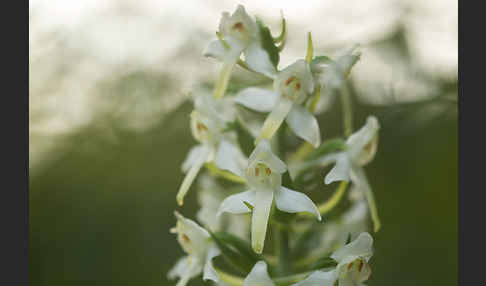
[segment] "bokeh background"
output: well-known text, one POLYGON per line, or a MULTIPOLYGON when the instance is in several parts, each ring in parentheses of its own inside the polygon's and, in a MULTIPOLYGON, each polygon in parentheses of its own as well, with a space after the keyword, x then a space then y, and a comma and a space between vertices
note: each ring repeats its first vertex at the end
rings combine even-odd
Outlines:
MULTIPOLYGON (((213 38, 222 11, 233 11, 238 3, 244 4, 249 13, 260 16, 277 34, 279 30, 280 8, 286 17, 288 26, 288 44, 281 57, 280 67, 305 54, 305 33, 312 31, 316 53, 330 55, 355 43, 361 43, 362 57, 351 73, 356 126, 361 126, 368 114, 376 114, 382 126, 377 157, 366 169, 375 192, 383 227, 375 236, 376 253, 372 259, 373 274, 366 285, 457 285, 457 0, 401 1, 384 0, 314 1, 194 1, 137 1, 119 0, 51 1, 31 0, 29 12, 29 60, 30 78, 29 121, 30 273, 31 285, 175 285, 166 279, 167 272, 182 252, 169 228, 174 225, 175 194, 183 176, 180 165, 190 147, 195 144, 188 129, 191 106, 185 95, 195 83, 214 81, 219 64, 200 55, 209 40, 213 38)), ((342 127, 338 101, 319 117, 325 139, 338 135, 342 127)), ((190 193, 181 212, 193 218, 198 206, 195 193, 190 193)), ((189 286, 203 285, 196 278, 189 286)))

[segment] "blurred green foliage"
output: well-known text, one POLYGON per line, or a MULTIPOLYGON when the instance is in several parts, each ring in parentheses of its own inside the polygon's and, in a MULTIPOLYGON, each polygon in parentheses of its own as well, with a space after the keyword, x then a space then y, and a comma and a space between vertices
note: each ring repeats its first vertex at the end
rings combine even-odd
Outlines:
MULTIPOLYGON (((175 195, 183 177, 180 166, 189 148, 195 144, 189 130, 189 114, 192 108, 190 102, 186 102, 144 131, 124 128, 117 109, 56 143, 54 159, 48 161, 30 177, 30 273, 31 285, 41 286, 74 285, 175 285, 175 281, 168 281, 165 275, 183 253, 169 227, 175 226, 174 209, 193 219, 197 209, 196 192, 190 192, 182 209, 176 205, 175 195)), ((371 261, 373 272, 367 285, 400 286, 457 285, 457 146, 457 79, 446 79, 420 75, 438 83, 440 87, 428 100, 412 103, 400 103, 383 106, 363 105, 354 98, 355 115, 354 126, 360 127, 368 114, 377 115, 381 125, 378 150, 375 160, 365 168, 374 191, 383 228, 374 235, 376 251, 371 261)), ((335 138, 342 133, 341 111, 338 100, 331 109, 318 117, 324 139, 335 138)), ((155 79, 148 73, 141 72, 120 79, 120 84, 113 84, 120 91, 112 93, 116 105, 116 95, 130 96, 130 91, 155 79)), ((166 83, 161 80, 161 84, 153 84, 129 101, 136 106, 138 98, 158 96, 166 83)), ((402 34, 398 33, 379 45, 397 44, 404 57, 409 57, 402 34)), ((320 181, 322 192, 308 194, 317 201, 324 200, 335 186, 326 186, 320 181)), ((189 285, 202 285, 201 279, 194 279, 189 285)))
MULTIPOLYGON (((111 136, 106 136, 104 129, 93 126, 81 130, 57 149, 63 154, 30 179, 30 270, 32 285, 147 285, 172 285, 164 276, 182 253, 174 236, 169 233, 169 228, 176 223, 172 213, 176 208, 175 193, 183 177, 180 171, 180 165, 187 151, 194 142, 187 129, 191 105, 187 102, 167 117, 165 121, 144 132, 125 131, 113 122, 111 136)), ((376 252, 372 260, 373 274, 367 285, 455 285, 457 278, 457 121, 454 117, 440 116, 413 129, 413 114, 418 107, 409 107, 405 112, 400 104, 378 108, 356 105, 356 126, 360 126, 367 114, 376 114, 382 123, 378 153, 375 161, 366 169, 375 192, 383 224, 382 230, 375 235, 376 252), (402 116, 393 116, 400 110, 402 116)), ((339 134, 339 124, 332 128, 332 122, 340 122, 339 107, 335 106, 331 111, 320 116, 321 125, 326 126, 326 134, 339 134)), ((195 192, 191 192, 181 212, 192 218, 197 208, 195 192)), ((324 194, 311 194, 316 198, 323 198, 324 194)), ((196 279, 190 285, 201 283, 196 279)))

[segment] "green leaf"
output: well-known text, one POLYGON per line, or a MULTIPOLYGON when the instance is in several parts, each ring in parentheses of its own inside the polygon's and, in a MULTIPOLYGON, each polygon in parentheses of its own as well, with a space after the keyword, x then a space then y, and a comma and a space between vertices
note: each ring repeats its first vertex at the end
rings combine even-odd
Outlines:
POLYGON ((218 240, 231 246, 235 249, 242 255, 244 256, 254 264, 259 261, 263 259, 262 255, 260 255, 254 252, 250 244, 246 241, 240 238, 229 233, 223 232, 217 232, 213 234, 218 238, 218 240))
POLYGON ((254 138, 246 128, 238 121, 240 120, 236 120, 232 125, 237 134, 238 140, 240 147, 243 152, 247 157, 250 155, 254 148, 254 143, 255 139, 254 138))
POLYGON ((344 140, 340 138, 336 138, 334 139, 330 139, 325 142, 312 152, 305 158, 305 160, 309 160, 326 155, 329 153, 346 150, 345 149, 347 148, 346 144, 344 140))
POLYGON ((236 250, 227 243, 222 240, 212 232, 208 230, 213 240, 221 251, 222 255, 226 262, 235 268, 243 273, 247 273, 250 272, 254 264, 252 259, 250 259, 246 256, 243 255, 236 250))
POLYGON ((286 187, 290 189, 295 189, 293 182, 288 171, 286 171, 282 176, 282 186, 286 187))
POLYGON ((262 47, 268 54, 271 61, 275 67, 276 69, 279 62, 279 50, 277 46, 275 44, 269 28, 265 26, 265 25, 261 20, 257 18, 256 21, 259 32, 260 42, 262 47))

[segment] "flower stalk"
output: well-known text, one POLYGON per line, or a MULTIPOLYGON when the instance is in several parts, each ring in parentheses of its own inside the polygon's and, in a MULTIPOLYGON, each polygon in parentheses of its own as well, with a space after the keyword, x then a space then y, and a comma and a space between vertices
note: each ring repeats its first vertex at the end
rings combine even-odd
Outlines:
POLYGON ((196 215, 198 222, 193 221, 176 212, 176 226, 172 230, 185 254, 168 273, 168 279, 178 279, 177 286, 186 286, 190 280, 200 276, 219 285, 240 286, 332 286, 361 285, 371 274, 370 260, 373 254, 373 238, 368 232, 367 220, 371 219, 375 233, 381 226, 374 194, 363 168, 374 159, 380 126, 376 117, 370 115, 359 130, 353 131, 353 110, 351 94, 346 79, 361 55, 354 47, 333 59, 325 55, 316 55, 311 33, 307 33, 307 47, 305 56, 284 67, 279 67, 280 55, 287 40, 287 23, 281 12, 281 32, 276 38, 261 19, 250 16, 241 4, 233 13, 223 12, 215 39, 210 42, 203 55, 221 62, 222 68, 212 90, 203 87, 191 93, 194 107, 190 117, 190 129, 197 144, 188 153, 180 169, 186 174, 176 196, 177 204, 182 205, 190 189, 198 189, 198 198, 201 208, 196 215), (341 99, 343 136, 328 139, 322 127, 340 123, 328 122, 320 125, 317 118, 323 111, 319 100, 337 94, 341 99), (231 85, 232 74, 235 64, 267 81, 264 83, 231 85), (311 198, 320 188, 323 180, 325 184, 339 182, 338 187, 326 201, 316 204, 311 198), (344 200, 347 189, 351 207, 344 211, 336 207, 344 200), (214 259, 220 255, 224 260, 214 259), (267 83, 272 80, 272 89, 267 83), (261 117, 254 113, 264 113, 261 117))

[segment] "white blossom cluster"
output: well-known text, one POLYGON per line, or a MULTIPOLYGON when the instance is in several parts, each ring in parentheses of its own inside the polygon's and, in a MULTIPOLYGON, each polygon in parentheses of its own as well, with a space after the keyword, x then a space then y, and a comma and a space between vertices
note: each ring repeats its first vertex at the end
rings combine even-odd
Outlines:
POLYGON ((233 13, 223 12, 216 39, 209 44, 203 55, 222 61, 222 70, 212 93, 201 90, 193 93, 194 109, 191 114, 191 132, 199 144, 191 149, 182 165, 182 171, 186 174, 177 194, 177 201, 180 206, 199 173, 199 202, 201 206, 196 218, 204 227, 176 212, 177 224, 171 231, 177 234, 177 239, 187 255, 179 260, 168 274, 168 278, 179 278, 177 286, 185 286, 189 280, 201 274, 204 280, 210 280, 219 285, 249 286, 292 285, 348 286, 361 285, 372 273, 368 263, 373 253, 373 238, 367 231, 368 214, 373 222, 375 233, 381 227, 372 191, 363 168, 374 158, 377 148, 379 124, 375 116, 370 116, 359 130, 352 132, 352 110, 345 80, 360 56, 354 47, 334 59, 324 56, 314 56, 312 39, 309 32, 307 55, 282 69, 278 69, 279 53, 283 50, 286 39, 286 22, 282 15, 282 33, 275 38, 262 21, 249 16, 240 4, 233 13), (342 98, 344 133, 345 138, 323 140, 316 116, 320 99, 336 95, 342 98), (327 184, 341 182, 336 191, 327 201, 317 204, 301 190, 316 169, 321 171, 318 177, 327 184), (232 72, 237 65, 264 79, 265 84, 230 89, 232 72), (326 220, 325 216, 339 203, 349 186, 349 209, 339 216, 326 220), (249 124, 241 114, 241 111, 266 114, 266 119, 256 124, 249 124), (289 136, 295 141, 301 141, 297 150, 290 150, 284 145, 289 136), (269 247, 264 243, 270 235, 275 244, 269 247), (322 170, 331 163, 335 166, 324 175, 322 170))

